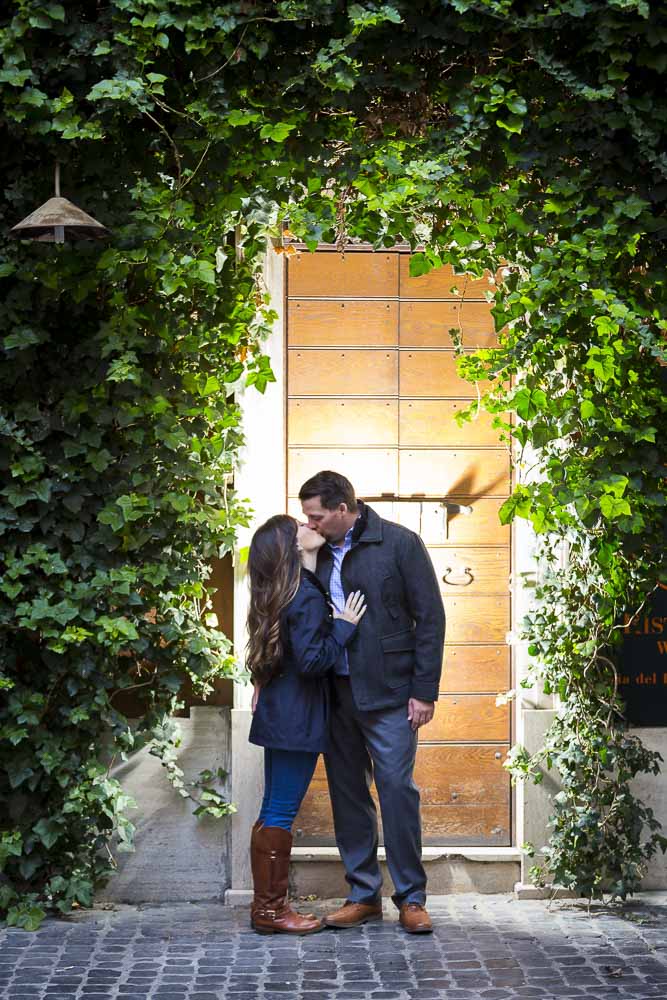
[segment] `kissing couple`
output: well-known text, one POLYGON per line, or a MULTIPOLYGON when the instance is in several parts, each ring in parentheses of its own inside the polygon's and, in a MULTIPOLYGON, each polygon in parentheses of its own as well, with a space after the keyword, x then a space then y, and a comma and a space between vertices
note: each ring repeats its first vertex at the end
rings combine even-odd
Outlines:
POLYGON ((311 934, 327 927, 343 929, 382 919, 377 814, 369 789, 374 779, 379 799, 387 861, 401 926, 408 933, 431 933, 432 924, 426 908, 426 876, 421 857, 420 795, 413 778, 418 730, 432 719, 440 685, 446 618, 436 574, 422 539, 410 529, 382 518, 356 496, 352 484, 341 474, 324 470, 306 481, 299 492, 304 522, 282 514, 274 515, 253 534, 248 561, 250 585, 247 662, 254 688, 250 741, 264 748, 265 788, 259 815, 252 831, 250 848, 254 890, 250 922, 257 933, 311 934), (320 753, 324 754, 337 842, 350 890, 344 906, 323 919, 291 909, 287 898, 293 824, 309 785, 320 753))

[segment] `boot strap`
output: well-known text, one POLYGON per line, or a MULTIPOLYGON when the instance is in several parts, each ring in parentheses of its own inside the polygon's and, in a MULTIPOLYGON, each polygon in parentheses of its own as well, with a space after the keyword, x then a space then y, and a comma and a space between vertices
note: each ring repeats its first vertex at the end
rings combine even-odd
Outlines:
POLYGON ((270 919, 277 919, 284 915, 287 907, 283 907, 277 910, 273 909, 258 908, 254 911, 256 916, 269 918, 270 919))

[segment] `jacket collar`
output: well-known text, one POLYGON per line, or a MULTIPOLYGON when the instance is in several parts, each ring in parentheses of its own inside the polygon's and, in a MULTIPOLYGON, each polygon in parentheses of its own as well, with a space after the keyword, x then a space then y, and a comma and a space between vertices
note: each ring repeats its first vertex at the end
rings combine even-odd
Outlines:
POLYGON ((301 567, 301 576, 310 582, 320 591, 327 600, 329 600, 328 592, 316 575, 312 572, 304 567, 301 567))
MULTIPOLYGON (((358 501, 360 512, 359 516, 353 528, 352 539, 352 549, 360 543, 374 543, 381 542, 383 535, 381 518, 374 510, 362 501, 358 501)), ((329 544, 322 546, 318 553, 317 570, 319 578, 318 582, 325 590, 329 580, 333 559, 329 544)), ((311 576, 306 569, 301 571, 311 576)))
POLYGON ((353 545, 359 543, 368 543, 381 542, 383 537, 381 517, 370 507, 362 501, 358 501, 360 509, 360 514, 354 527, 352 537, 352 541, 353 545))

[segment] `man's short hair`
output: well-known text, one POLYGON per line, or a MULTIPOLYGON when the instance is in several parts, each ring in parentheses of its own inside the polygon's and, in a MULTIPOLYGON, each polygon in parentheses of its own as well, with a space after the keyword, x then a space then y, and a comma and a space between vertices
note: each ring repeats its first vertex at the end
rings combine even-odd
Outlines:
POLYGON ((319 497, 322 506, 329 510, 334 510, 342 503, 346 504, 349 511, 354 513, 357 509, 357 502, 353 486, 347 478, 333 471, 321 471, 306 481, 302 486, 299 492, 299 499, 303 501, 314 498, 319 497))

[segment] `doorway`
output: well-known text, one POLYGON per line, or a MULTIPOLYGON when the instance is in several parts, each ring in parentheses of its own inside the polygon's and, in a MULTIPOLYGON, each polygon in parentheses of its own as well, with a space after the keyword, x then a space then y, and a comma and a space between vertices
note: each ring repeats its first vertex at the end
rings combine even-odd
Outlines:
MULTIPOLYGON (((476 388, 457 376, 451 328, 457 330, 465 350, 494 345, 494 327, 485 293, 494 288, 488 280, 455 277, 448 266, 416 279, 409 275, 409 254, 398 251, 353 250, 342 255, 331 248, 292 256, 287 266, 286 313, 287 498, 289 511, 299 516, 298 490, 303 481, 321 469, 333 469, 349 477, 356 490, 383 517, 401 522, 422 535, 441 583, 447 618, 446 646, 440 696, 433 721, 421 730, 415 776, 421 792, 424 845, 508 846, 512 841, 510 780, 502 766, 513 735, 510 705, 496 703, 497 694, 511 688, 510 651, 504 640, 510 625, 511 540, 509 527, 499 524, 498 510, 511 489, 510 457, 486 413, 460 427, 454 417, 476 397, 476 388)), ((300 846, 325 846, 335 843, 324 768, 321 762, 294 827, 300 846)))

